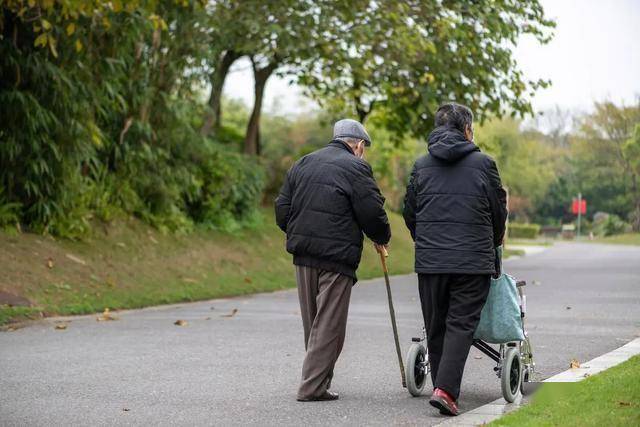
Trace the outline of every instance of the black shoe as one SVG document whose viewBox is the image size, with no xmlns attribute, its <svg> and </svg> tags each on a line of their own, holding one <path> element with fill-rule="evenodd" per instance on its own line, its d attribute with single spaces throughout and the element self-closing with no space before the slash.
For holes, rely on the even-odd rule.
<svg viewBox="0 0 640 427">
<path fill-rule="evenodd" d="M 297 401 L 302 402 L 323 401 L 329 401 L 338 400 L 339 398 L 339 394 L 328 391 L 325 391 L 322 395 L 314 397 L 306 398 L 297 398 Z"/>
</svg>

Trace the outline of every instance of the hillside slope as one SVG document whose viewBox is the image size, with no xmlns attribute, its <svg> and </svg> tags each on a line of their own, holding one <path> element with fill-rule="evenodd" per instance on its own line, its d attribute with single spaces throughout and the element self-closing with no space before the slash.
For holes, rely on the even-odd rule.
<svg viewBox="0 0 640 427">
<path fill-rule="evenodd" d="M 26 297 L 32 307 L 14 307 L 0 305 L 0 324 L 26 317 L 61 314 L 83 314 L 102 311 L 107 307 L 113 310 L 223 297 L 295 287 L 295 278 L 290 255 L 284 250 L 284 236 L 274 223 L 271 209 L 263 211 L 260 225 L 234 234 L 208 231 L 198 231 L 185 236 L 164 235 L 134 219 L 113 224 L 94 237 L 82 242 L 75 242 L 26 233 L 15 235 L 0 232 L 0 303 Z M 393 235 L 388 264 L 391 274 L 409 273 L 413 268 L 413 244 L 400 215 L 390 213 Z M 368 240 L 358 274 L 361 280 L 382 275 L 378 257 Z"/>
</svg>

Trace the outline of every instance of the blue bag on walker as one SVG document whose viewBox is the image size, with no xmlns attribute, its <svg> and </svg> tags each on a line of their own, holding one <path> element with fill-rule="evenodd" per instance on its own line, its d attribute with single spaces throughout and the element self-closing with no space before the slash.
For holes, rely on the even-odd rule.
<svg viewBox="0 0 640 427">
<path fill-rule="evenodd" d="M 491 278 L 490 289 L 486 303 L 482 310 L 480 321 L 474 335 L 474 339 L 479 339 L 489 343 L 498 344 L 524 340 L 523 330 L 519 302 L 519 298 L 515 279 L 509 275 L 505 274 L 501 265 L 501 274 L 497 279 Z M 502 246 L 497 249 L 500 266 L 502 263 Z"/>
</svg>

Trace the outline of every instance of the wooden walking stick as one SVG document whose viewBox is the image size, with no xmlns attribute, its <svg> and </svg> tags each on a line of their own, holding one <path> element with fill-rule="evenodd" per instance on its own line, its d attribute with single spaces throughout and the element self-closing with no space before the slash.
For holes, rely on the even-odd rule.
<svg viewBox="0 0 640 427">
<path fill-rule="evenodd" d="M 388 252 L 384 246 L 380 246 L 381 249 L 377 249 L 380 257 L 385 280 L 390 314 L 396 349 L 400 370 L 401 374 L 402 386 L 406 389 L 406 382 L 404 366 L 400 347 L 395 314 L 391 292 L 389 276 L 385 258 L 388 257 Z"/>
</svg>

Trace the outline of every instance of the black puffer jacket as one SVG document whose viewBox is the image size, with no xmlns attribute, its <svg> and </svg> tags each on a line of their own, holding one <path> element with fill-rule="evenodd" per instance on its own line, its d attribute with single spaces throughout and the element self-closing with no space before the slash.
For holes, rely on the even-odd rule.
<svg viewBox="0 0 640 427">
<path fill-rule="evenodd" d="M 319 268 L 348 275 L 356 279 L 355 272 L 360 262 L 363 244 L 363 232 L 376 243 L 387 244 L 390 238 L 390 228 L 387 216 L 383 208 L 384 200 L 373 177 L 371 168 L 367 162 L 356 157 L 349 146 L 341 141 L 335 140 L 325 147 L 301 158 L 290 169 L 275 204 L 276 220 L 278 225 L 287 235 L 287 251 L 294 255 L 294 264 Z"/>
<path fill-rule="evenodd" d="M 507 213 L 506 197 L 495 162 L 488 156 L 482 153 L 476 145 L 466 140 L 461 132 L 452 128 L 438 127 L 430 135 L 428 141 L 428 154 L 416 160 L 407 189 L 403 215 L 415 242 L 415 269 L 417 273 L 491 274 L 496 272 L 495 248 L 501 244 L 504 236 Z"/>
</svg>

